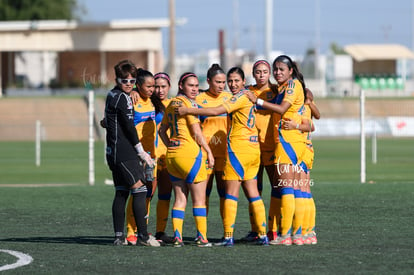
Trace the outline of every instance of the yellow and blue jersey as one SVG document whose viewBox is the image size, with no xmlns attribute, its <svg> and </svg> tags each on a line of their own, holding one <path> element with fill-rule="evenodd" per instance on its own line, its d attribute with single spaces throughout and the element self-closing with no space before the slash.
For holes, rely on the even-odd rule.
<svg viewBox="0 0 414 275">
<path fill-rule="evenodd" d="M 273 111 L 263 108 L 262 106 L 256 105 L 256 126 L 258 130 L 258 134 L 260 147 L 261 152 L 265 152 L 274 151 L 275 146 L 274 137 L 274 125 L 272 115 Z M 262 91 L 254 86 L 250 86 L 249 89 L 251 91 L 256 95 L 256 97 L 268 102 L 276 103 L 277 95 L 270 87 Z"/>
<path fill-rule="evenodd" d="M 226 180 L 247 180 L 254 179 L 257 175 L 260 163 L 260 149 L 258 139 L 258 133 L 255 121 L 255 109 L 253 104 L 243 92 L 239 92 L 223 103 L 223 105 L 230 117 L 230 124 L 227 145 L 227 153 L 223 179 Z"/>
<path fill-rule="evenodd" d="M 141 143 L 145 151 L 150 152 L 152 158 L 156 158 L 155 151 L 156 128 L 155 119 L 155 109 L 150 99 L 151 98 L 144 99 L 140 98 L 134 105 L 134 124 L 138 134 Z"/>
<path fill-rule="evenodd" d="M 203 134 L 214 156 L 225 158 L 227 136 L 228 124 L 228 120 L 227 113 L 216 116 L 199 116 L 201 124 Z M 215 95 L 208 91 L 201 93 L 195 98 L 199 108 L 204 108 L 220 106 L 225 101 L 232 97 L 232 93 L 223 90 L 219 95 Z"/>
<path fill-rule="evenodd" d="M 167 148 L 164 143 L 160 140 L 160 138 L 158 134 L 158 131 L 160 127 L 164 114 L 164 112 L 160 112 L 156 114 L 155 119 L 157 131 L 156 139 L 155 141 L 156 155 L 158 159 L 165 158 L 165 153 L 166 155 Z M 172 99 L 164 99 L 162 102 L 165 107 L 167 107 L 169 104 L 171 100 Z M 167 135 L 169 135 L 169 129 L 167 132 Z"/>
<path fill-rule="evenodd" d="M 170 157 L 178 156 L 195 157 L 197 156 L 200 150 L 200 147 L 194 139 L 190 130 L 192 124 L 196 123 L 200 123 L 199 119 L 195 116 L 191 115 L 187 115 L 181 116 L 175 113 L 175 108 L 180 106 L 190 108 L 198 108 L 197 104 L 193 101 L 184 96 L 178 96 L 172 99 L 165 112 L 161 125 L 169 125 L 170 135 L 170 143 L 167 149 L 167 155 Z"/>
<path fill-rule="evenodd" d="M 248 154 L 260 151 L 258 140 L 258 132 L 256 126 L 255 108 L 253 104 L 243 92 L 239 92 L 223 103 L 223 105 L 230 117 L 230 125 L 228 135 L 228 152 L 238 153 L 237 152 Z"/>
<path fill-rule="evenodd" d="M 191 115 L 187 115 L 181 116 L 175 113 L 175 108 L 177 107 L 198 108 L 196 102 L 184 96 L 177 96 L 176 98 L 172 99 L 164 115 L 161 125 L 169 125 L 170 135 L 170 144 L 168 145 L 166 157 L 166 166 L 172 181 L 184 180 L 187 183 L 191 183 L 203 181 L 207 178 L 207 172 L 204 165 L 202 152 L 201 148 L 193 137 L 190 126 L 196 123 L 200 123 L 199 119 L 195 116 Z"/>
<path fill-rule="evenodd" d="M 312 119 L 311 110 L 309 106 L 310 105 L 304 105 L 304 111 L 302 115 L 305 120 L 312 126 Z M 311 137 L 311 131 L 307 132 L 303 132 L 303 135 L 307 144 L 312 144 Z"/>
<path fill-rule="evenodd" d="M 287 111 L 281 116 L 281 119 L 290 119 L 299 124 L 301 124 L 301 120 L 304 109 L 304 94 L 302 86 L 298 79 L 292 79 L 280 86 L 279 87 L 279 94 L 283 94 L 283 101 L 288 101 L 291 105 Z M 279 126 L 281 122 L 280 120 L 278 129 L 279 141 L 283 141 L 291 143 L 296 142 L 305 142 L 304 136 L 302 134 L 299 130 L 286 130 Z"/>
</svg>

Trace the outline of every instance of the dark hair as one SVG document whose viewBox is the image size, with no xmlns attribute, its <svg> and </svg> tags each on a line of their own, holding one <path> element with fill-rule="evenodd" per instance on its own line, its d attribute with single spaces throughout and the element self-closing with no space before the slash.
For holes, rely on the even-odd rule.
<svg viewBox="0 0 414 275">
<path fill-rule="evenodd" d="M 140 68 L 138 68 L 137 71 L 136 82 L 137 80 L 137 85 L 140 86 L 145 82 L 145 78 L 149 77 L 153 78 L 154 77 L 152 73 L 144 69 Z"/>
<path fill-rule="evenodd" d="M 183 92 L 180 87 L 180 85 L 184 85 L 185 83 L 189 77 L 194 77 L 198 78 L 197 75 L 191 72 L 186 72 L 182 74 L 179 79 L 178 86 L 178 94 L 182 93 Z"/>
<path fill-rule="evenodd" d="M 160 98 L 153 92 L 150 98 L 153 105 L 154 105 L 155 111 L 157 114 L 163 112 L 165 112 L 165 107 Z"/>
<path fill-rule="evenodd" d="M 245 75 L 243 70 L 239 67 L 232 67 L 227 73 L 227 78 L 231 75 L 229 74 L 235 73 L 239 74 L 241 76 L 242 80 L 245 80 Z"/>
<path fill-rule="evenodd" d="M 288 68 L 293 70 L 292 77 L 298 79 L 300 82 L 302 86 L 304 95 L 304 100 L 306 100 L 306 86 L 304 80 L 303 74 L 300 71 L 298 67 L 296 62 L 292 61 L 292 59 L 288 56 L 284 55 L 280 55 L 274 60 L 273 65 L 273 69 L 274 71 L 276 67 L 276 63 L 279 62 L 286 64 L 288 67 Z"/>
<path fill-rule="evenodd" d="M 207 79 L 210 80 L 216 75 L 221 74 L 225 74 L 224 70 L 221 68 L 219 64 L 213 63 L 209 69 L 208 68 L 207 75 Z"/>
<path fill-rule="evenodd" d="M 114 69 L 116 78 L 127 78 L 129 74 L 133 77 L 136 78 L 137 74 L 137 69 L 133 62 L 129 60 L 123 60 L 114 66 Z"/>
<path fill-rule="evenodd" d="M 137 86 L 140 86 L 144 84 L 147 77 L 154 78 L 153 74 L 147 70 L 140 68 L 138 68 L 137 71 L 137 78 L 136 76 L 137 82 Z M 165 106 L 162 103 L 160 99 L 156 96 L 153 95 L 155 94 L 154 91 L 150 97 L 150 99 L 151 101 L 154 106 L 156 114 L 157 113 L 162 112 L 165 110 Z"/>
<path fill-rule="evenodd" d="M 168 83 L 170 87 L 171 85 L 170 77 L 167 73 L 163 72 L 159 72 L 160 73 L 156 73 L 154 76 L 154 78 L 155 80 L 160 78 L 165 79 Z"/>
</svg>

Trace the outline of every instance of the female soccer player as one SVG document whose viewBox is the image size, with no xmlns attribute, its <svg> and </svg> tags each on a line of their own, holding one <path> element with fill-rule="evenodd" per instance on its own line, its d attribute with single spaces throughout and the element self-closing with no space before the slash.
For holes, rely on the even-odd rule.
<svg viewBox="0 0 414 275">
<path fill-rule="evenodd" d="M 147 191 L 144 181 L 144 165 L 139 158 L 147 165 L 152 166 L 155 164 L 151 157 L 144 149 L 138 137 L 134 124 L 133 118 L 134 118 L 131 99 L 129 95 L 132 90 L 136 80 L 137 72 L 135 65 L 130 60 L 123 60 L 114 67 L 116 78 L 116 85 L 107 95 L 105 106 L 105 116 L 102 123 L 106 129 L 106 140 L 107 144 L 106 153 L 107 162 L 112 172 L 115 188 L 115 195 L 112 207 L 112 212 L 115 235 L 114 245 L 122 245 L 127 244 L 124 237 L 125 205 L 130 193 L 132 196 L 132 204 L 134 216 L 138 227 L 138 240 L 140 244 L 151 246 L 160 246 L 159 242 L 152 236 L 148 234 L 147 229 L 145 199 Z"/>
<path fill-rule="evenodd" d="M 275 145 L 273 132 L 274 128 L 272 117 L 272 111 L 265 109 L 260 106 L 256 106 L 256 126 L 258 130 L 259 143 L 260 147 L 260 165 L 257 177 L 257 182 L 260 195 L 263 188 L 263 173 L 265 168 L 268 175 L 269 181 L 272 182 L 274 175 L 274 155 Z M 250 85 L 248 89 L 258 97 L 266 101 L 275 102 L 277 94 L 277 87 L 270 82 L 271 70 L 270 64 L 264 60 L 259 60 L 254 63 L 252 73 L 256 83 L 255 85 Z M 250 242 L 256 240 L 258 236 L 257 230 L 254 226 L 254 222 L 252 220 L 252 216 L 251 209 L 249 209 L 250 217 L 252 226 L 251 231 L 241 240 Z M 269 230 L 272 231 L 270 227 L 273 225 L 273 220 L 268 221 Z M 273 239 L 273 235 L 269 233 L 268 237 Z"/>
<path fill-rule="evenodd" d="M 156 158 L 155 151 L 156 126 L 155 123 L 155 108 L 150 98 L 154 91 L 154 78 L 151 72 L 140 68 L 137 69 L 136 86 L 138 97 L 133 106 L 134 112 L 134 124 L 138 135 L 142 137 L 141 140 L 144 150 L 154 159 Z M 136 228 L 134 216 L 132 210 L 132 203 L 130 200 L 127 207 L 127 240 L 130 245 L 135 245 L 137 240 L 135 233 Z M 146 179 L 146 184 L 148 191 L 146 201 L 147 215 L 148 217 L 150 203 L 153 193 L 156 188 L 156 179 Z"/>
<path fill-rule="evenodd" d="M 306 92 L 305 109 L 303 115 L 302 122 L 297 129 L 301 130 L 306 138 L 306 148 L 302 156 L 301 169 L 301 178 L 299 182 L 299 185 L 305 210 L 299 216 L 295 211 L 295 216 L 293 222 L 293 229 L 302 227 L 302 236 L 294 235 L 293 238 L 293 242 L 297 244 L 316 244 L 317 240 L 315 230 L 315 216 L 316 210 L 315 205 L 310 188 L 313 184 L 313 181 L 310 177 L 310 170 L 312 169 L 314 157 L 314 151 L 311 139 L 311 132 L 315 129 L 311 118 L 320 119 L 320 113 L 317 107 L 313 101 L 313 93 L 306 87 Z M 293 121 L 287 120 L 283 123 L 282 127 L 288 130 L 294 130 L 297 124 Z"/>
<path fill-rule="evenodd" d="M 244 89 L 245 81 L 245 76 L 243 70 L 238 67 L 232 67 L 227 74 L 227 81 L 229 88 L 233 95 L 232 97 L 219 106 L 207 108 L 177 108 L 176 111 L 181 115 L 187 114 L 211 116 L 215 116 L 226 113 L 230 114 L 230 123 L 227 144 L 227 148 L 226 161 L 224 171 L 225 188 L 226 192 L 225 196 L 223 216 L 224 238 L 218 245 L 226 246 L 230 247 L 234 245 L 234 227 L 236 219 L 239 193 L 240 187 L 243 186 L 246 195 L 251 205 L 256 226 L 259 232 L 259 236 L 257 243 L 263 245 L 268 245 L 268 239 L 266 235 L 266 218 L 264 204 L 260 196 L 257 186 L 256 176 L 259 168 L 260 160 L 260 150 L 258 140 L 258 134 L 255 123 L 254 105 L 249 100 L 241 90 Z"/>
<path fill-rule="evenodd" d="M 167 156 L 166 154 L 167 167 L 172 183 L 175 196 L 172 212 L 172 219 L 174 235 L 174 247 L 181 247 L 184 245 L 182 232 L 185 210 L 187 203 L 188 193 L 191 193 L 193 205 L 193 215 L 195 219 L 198 239 L 196 244 L 201 247 L 211 246 L 207 239 L 206 189 L 207 181 L 207 173 L 201 148 L 203 148 L 207 154 L 208 168 L 214 167 L 214 157 L 202 133 L 199 120 L 195 116 L 189 115 L 179 115 L 175 113 L 175 107 L 180 106 L 185 106 L 191 109 L 198 107 L 194 100 L 199 91 L 199 84 L 197 76 L 192 73 L 184 73 L 179 80 L 179 92 L 177 97 L 172 100 L 167 108 L 161 124 L 159 134 L 162 140 L 167 147 Z M 168 128 L 170 131 L 170 137 L 166 136 Z"/>
<path fill-rule="evenodd" d="M 160 139 L 157 131 L 156 141 L 157 171 L 158 199 L 156 209 L 156 231 L 155 238 L 160 241 L 166 243 L 172 243 L 172 238 L 168 237 L 165 232 L 168 219 L 170 202 L 172 190 L 171 182 L 168 173 L 166 163 L 166 156 L 167 148 Z M 154 102 L 156 100 L 162 102 L 162 107 L 158 112 L 156 109 L 156 115 L 155 119 L 158 131 L 165 112 L 165 109 L 168 105 L 170 101 L 168 94 L 171 87 L 170 78 L 168 74 L 164 72 L 159 72 L 154 75 L 155 85 L 155 90 L 151 98 Z M 167 134 L 169 135 L 169 130 Z"/>
<path fill-rule="evenodd" d="M 300 159 L 306 147 L 304 138 L 301 132 L 297 128 L 294 130 L 287 130 L 282 127 L 278 127 L 278 142 L 276 144 L 275 154 L 276 160 L 275 180 L 272 187 L 278 192 L 272 192 L 272 197 L 280 195 L 280 207 L 276 206 L 280 209 L 280 221 L 276 221 L 280 228 L 280 236 L 270 242 L 270 244 L 275 244 L 292 245 L 292 240 L 291 235 L 293 218 L 295 211 L 294 185 L 298 183 L 300 179 Z M 287 55 L 281 55 L 276 58 L 273 63 L 273 74 L 278 84 L 279 95 L 283 95 L 283 100 L 280 104 L 275 104 L 268 102 L 256 97 L 253 93 L 247 93 L 250 99 L 258 105 L 275 112 L 282 117 L 280 121 L 289 120 L 293 120 L 298 126 L 301 122 L 301 117 L 304 107 L 305 95 L 304 91 L 305 87 L 303 79 L 295 63 Z M 277 209 L 273 212 L 278 219 Z M 275 118 L 276 123 L 279 119 Z"/>
<path fill-rule="evenodd" d="M 227 132 L 227 122 L 228 118 L 226 113 L 216 116 L 200 116 L 201 125 L 203 133 L 213 153 L 215 159 L 215 163 L 213 169 L 208 169 L 208 178 L 206 202 L 207 212 L 208 214 L 209 198 L 211 193 L 214 177 L 216 180 L 216 185 L 220 200 L 220 214 L 223 219 L 223 207 L 225 191 L 223 178 L 222 180 L 225 159 Z M 207 91 L 201 93 L 195 98 L 199 108 L 205 108 L 218 106 L 231 97 L 231 93 L 224 90 L 226 83 L 226 75 L 222 68 L 217 64 L 213 64 L 207 72 L 207 80 L 209 87 Z"/>
</svg>

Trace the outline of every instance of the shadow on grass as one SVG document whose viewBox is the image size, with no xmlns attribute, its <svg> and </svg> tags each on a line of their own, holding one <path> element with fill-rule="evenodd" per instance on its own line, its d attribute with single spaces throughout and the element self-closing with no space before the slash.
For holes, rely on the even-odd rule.
<svg viewBox="0 0 414 275">
<path fill-rule="evenodd" d="M 58 243 L 73 244 L 96 245 L 113 245 L 114 238 L 107 236 L 77 236 L 73 237 L 36 237 L 14 238 L 10 238 L 0 239 L 1 242 L 13 242 L 34 243 Z"/>
</svg>

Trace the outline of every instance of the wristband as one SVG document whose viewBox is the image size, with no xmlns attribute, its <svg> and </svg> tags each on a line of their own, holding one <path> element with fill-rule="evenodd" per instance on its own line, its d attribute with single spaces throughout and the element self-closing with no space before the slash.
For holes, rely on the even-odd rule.
<svg viewBox="0 0 414 275">
<path fill-rule="evenodd" d="M 134 146 L 138 154 L 142 153 L 143 151 L 144 153 L 144 150 L 142 145 L 140 142 Z"/>
<path fill-rule="evenodd" d="M 256 102 L 256 105 L 262 106 L 264 102 L 264 100 L 259 98 L 258 98 Z"/>
<path fill-rule="evenodd" d="M 299 124 L 297 122 L 296 129 L 299 129 Z"/>
</svg>

